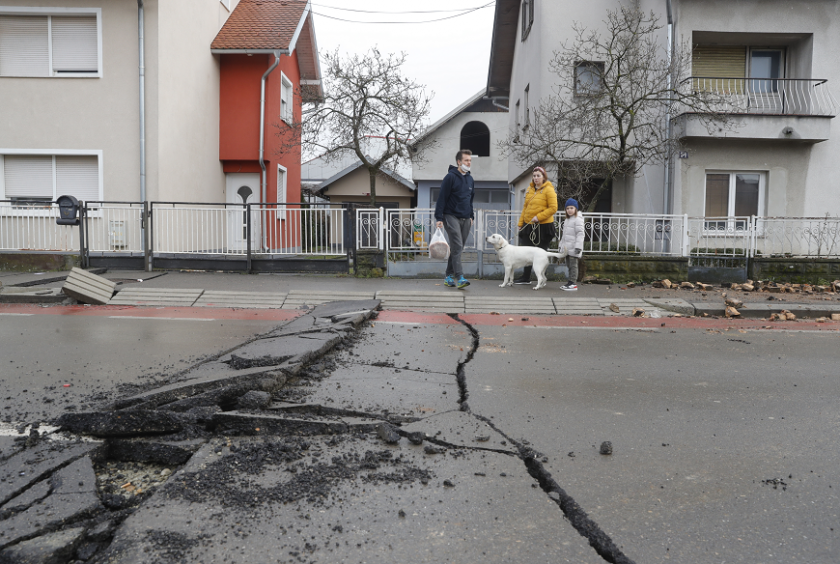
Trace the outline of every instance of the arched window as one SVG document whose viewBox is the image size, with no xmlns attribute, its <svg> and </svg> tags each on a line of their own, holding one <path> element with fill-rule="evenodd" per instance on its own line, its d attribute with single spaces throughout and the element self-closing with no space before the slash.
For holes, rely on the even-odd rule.
<svg viewBox="0 0 840 564">
<path fill-rule="evenodd" d="M 460 149 L 467 149 L 471 151 L 474 156 L 490 156 L 490 132 L 488 128 L 484 123 L 477 121 L 471 121 L 464 125 L 461 131 L 461 140 Z"/>
</svg>

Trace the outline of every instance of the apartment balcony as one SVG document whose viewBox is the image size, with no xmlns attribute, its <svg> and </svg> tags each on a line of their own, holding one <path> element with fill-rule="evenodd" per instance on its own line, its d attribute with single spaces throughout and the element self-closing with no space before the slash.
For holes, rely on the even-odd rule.
<svg viewBox="0 0 840 564">
<path fill-rule="evenodd" d="M 690 77 L 681 83 L 680 88 L 697 94 L 705 94 L 713 110 L 728 115 L 730 119 L 730 126 L 726 128 L 716 128 L 710 132 L 703 119 L 689 108 L 677 119 L 678 132 L 682 138 L 718 138 L 756 140 L 780 139 L 810 143 L 816 143 L 827 140 L 830 135 L 830 119 L 837 116 L 840 106 L 828 87 L 827 81 L 820 79 L 784 79 L 704 77 Z"/>
</svg>

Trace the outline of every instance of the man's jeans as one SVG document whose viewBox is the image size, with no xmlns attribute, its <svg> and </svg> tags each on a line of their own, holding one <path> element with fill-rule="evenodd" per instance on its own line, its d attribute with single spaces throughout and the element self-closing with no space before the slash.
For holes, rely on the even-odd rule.
<svg viewBox="0 0 840 564">
<path fill-rule="evenodd" d="M 471 231 L 471 220 L 468 218 L 461 219 L 451 215 L 444 215 L 444 227 L 449 238 L 450 250 L 450 254 L 446 271 L 447 276 L 453 276 L 456 280 L 463 276 L 463 270 L 461 262 L 462 251 Z"/>
</svg>

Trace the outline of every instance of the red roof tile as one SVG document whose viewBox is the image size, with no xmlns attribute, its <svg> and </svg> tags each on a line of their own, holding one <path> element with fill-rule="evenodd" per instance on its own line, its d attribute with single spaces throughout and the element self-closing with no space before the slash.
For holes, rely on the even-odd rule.
<svg viewBox="0 0 840 564">
<path fill-rule="evenodd" d="M 301 18 L 307 4 L 307 0 L 241 0 L 211 44 L 211 49 L 247 49 L 251 50 L 264 49 L 287 49 Z"/>
</svg>

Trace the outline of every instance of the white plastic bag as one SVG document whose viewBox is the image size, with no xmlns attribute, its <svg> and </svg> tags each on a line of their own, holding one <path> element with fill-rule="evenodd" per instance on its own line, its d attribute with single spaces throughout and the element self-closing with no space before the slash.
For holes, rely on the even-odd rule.
<svg viewBox="0 0 840 564">
<path fill-rule="evenodd" d="M 448 260 L 450 253 L 450 247 L 446 240 L 442 229 L 438 227 L 435 232 L 429 244 L 429 258 L 436 260 Z"/>
</svg>

